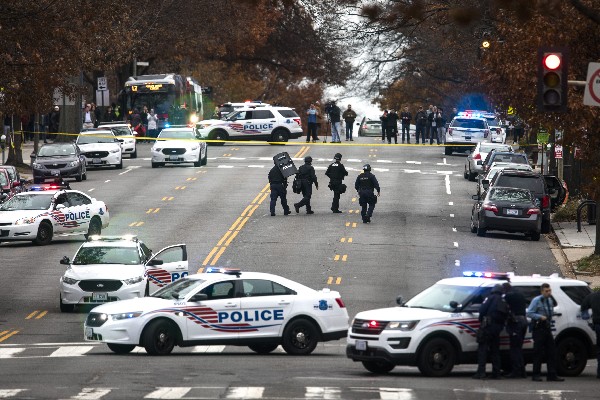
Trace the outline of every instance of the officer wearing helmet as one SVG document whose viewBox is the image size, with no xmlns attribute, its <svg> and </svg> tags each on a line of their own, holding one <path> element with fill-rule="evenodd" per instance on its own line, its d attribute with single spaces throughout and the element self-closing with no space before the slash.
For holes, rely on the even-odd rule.
<svg viewBox="0 0 600 400">
<path fill-rule="evenodd" d="M 377 199 L 380 195 L 380 186 L 375 176 L 371 172 L 371 167 L 368 163 L 363 166 L 363 171 L 357 178 L 355 184 L 355 189 L 357 190 L 359 197 L 359 203 L 361 206 L 361 214 L 363 223 L 370 223 Z M 376 197 L 374 193 L 375 189 L 378 192 Z"/>
<path fill-rule="evenodd" d="M 286 188 L 287 186 L 287 180 L 284 176 L 276 162 L 275 164 L 268 174 L 268 178 L 270 185 L 270 210 L 271 216 L 275 216 L 275 209 L 278 198 L 281 198 L 281 203 L 284 210 L 284 215 L 289 215 L 291 212 L 288 205 L 286 196 L 287 194 Z"/>
<path fill-rule="evenodd" d="M 333 191 L 334 195 L 332 203 L 331 209 L 333 213 L 343 213 L 339 209 L 339 202 L 341 194 L 345 192 L 346 187 L 343 183 L 344 179 L 348 174 L 344 166 L 341 162 L 342 156 L 340 153 L 336 153 L 334 157 L 334 162 L 329 165 L 325 174 L 330 179 L 329 188 Z"/>
<path fill-rule="evenodd" d="M 307 214 L 314 214 L 311 208 L 310 201 L 312 194 L 312 184 L 314 183 L 317 190 L 318 190 L 318 183 L 314 168 L 312 165 L 312 157 L 308 156 L 305 159 L 305 164 L 301 166 L 298 170 L 298 178 L 301 183 L 301 190 L 303 197 L 301 201 L 294 204 L 294 206 L 296 213 L 299 213 L 301 207 L 306 206 Z"/>
</svg>

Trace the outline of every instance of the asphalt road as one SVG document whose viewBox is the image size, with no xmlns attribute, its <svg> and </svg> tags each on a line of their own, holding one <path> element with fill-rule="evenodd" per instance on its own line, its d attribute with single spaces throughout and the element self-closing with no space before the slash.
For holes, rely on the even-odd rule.
<svg viewBox="0 0 600 400">
<path fill-rule="evenodd" d="M 375 138 L 364 138 L 354 142 L 361 146 L 297 144 L 288 147 L 240 144 L 209 148 L 208 166 L 150 169 L 149 145 L 139 145 L 139 159 L 125 160 L 125 169 L 89 171 L 87 181 L 71 185 L 106 202 L 111 215 L 110 225 L 103 234 L 136 234 L 155 250 L 171 244 L 187 243 L 191 273 L 209 265 L 233 267 L 282 275 L 317 289 L 327 287 L 340 292 L 352 317 L 361 310 L 394 305 L 397 294 L 409 298 L 441 278 L 458 275 L 464 270 L 514 271 L 518 274 L 549 274 L 559 271 L 546 239 L 533 243 L 520 235 L 492 234 L 480 239 L 468 229 L 475 184 L 462 179 L 464 155 L 443 156 L 443 149 L 436 146 L 384 146 Z M 344 356 L 345 340 L 321 344 L 310 357 L 291 357 L 278 350 L 269 356 L 256 355 L 245 347 L 211 346 L 177 349 L 168 357 L 148 357 L 142 348 L 127 356 L 114 355 L 103 345 L 83 342 L 82 326 L 87 310 L 61 315 L 58 305 L 58 281 L 65 268 L 57 262 L 65 255 L 72 257 L 83 238 L 59 239 L 43 248 L 25 242 L 0 245 L 1 278 L 0 285 L 0 398 L 99 399 L 147 398 L 386 399 L 506 399 L 575 399 L 596 398 L 595 362 L 590 362 L 583 375 L 560 384 L 525 381 L 472 381 L 475 366 L 457 366 L 450 377 L 442 379 L 422 378 L 416 368 L 399 367 L 387 376 L 374 376 Z M 279 204 L 276 217 L 270 217 L 266 174 L 272 165 L 271 156 L 283 150 L 297 156 L 312 155 L 321 187 L 313 195 L 314 215 L 294 214 L 285 217 Z M 353 184 L 363 164 L 369 161 L 383 189 L 371 224 L 362 224 Z M 331 196 L 324 172 L 333 155 L 339 151 L 349 172 L 348 191 L 341 199 L 342 214 L 330 213 Z M 288 191 L 290 205 L 301 197 Z"/>
</svg>

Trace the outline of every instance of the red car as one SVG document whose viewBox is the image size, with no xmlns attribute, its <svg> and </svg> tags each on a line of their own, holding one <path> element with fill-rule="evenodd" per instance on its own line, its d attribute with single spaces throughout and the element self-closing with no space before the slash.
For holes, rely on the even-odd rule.
<svg viewBox="0 0 600 400">
<path fill-rule="evenodd" d="M 8 173 L 5 169 L 0 169 L 0 202 L 2 202 L 13 196 L 14 194 L 18 192 L 17 188 L 19 188 L 18 186 L 14 186 L 12 181 Z"/>
</svg>

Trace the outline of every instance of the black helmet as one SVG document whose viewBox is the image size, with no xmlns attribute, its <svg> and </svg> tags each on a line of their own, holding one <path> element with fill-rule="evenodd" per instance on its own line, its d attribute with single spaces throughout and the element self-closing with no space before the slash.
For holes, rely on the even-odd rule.
<svg viewBox="0 0 600 400">
<path fill-rule="evenodd" d="M 309 164 L 312 163 L 313 160 L 311 156 L 306 156 L 308 157 L 305 157 L 304 161 Z"/>
<path fill-rule="evenodd" d="M 371 171 L 371 167 L 370 164 L 366 164 L 363 166 L 363 170 L 367 172 L 370 172 Z"/>
<path fill-rule="evenodd" d="M 340 153 L 336 153 L 334 156 L 334 159 L 339 161 L 340 160 L 342 159 L 342 155 Z"/>
</svg>

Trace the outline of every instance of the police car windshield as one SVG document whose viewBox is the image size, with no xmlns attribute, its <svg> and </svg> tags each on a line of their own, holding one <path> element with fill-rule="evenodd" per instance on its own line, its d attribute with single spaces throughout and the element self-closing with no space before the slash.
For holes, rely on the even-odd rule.
<svg viewBox="0 0 600 400">
<path fill-rule="evenodd" d="M 13 197 L 0 206 L 0 211 L 36 210 L 49 210 L 54 193 L 39 193 L 31 194 L 21 194 Z"/>
<path fill-rule="evenodd" d="M 115 135 L 116 136 L 132 136 L 132 134 L 131 130 L 127 127 L 123 126 L 124 127 L 112 127 L 110 128 Z"/>
<path fill-rule="evenodd" d="M 501 146 L 489 144 L 489 145 L 482 144 L 480 147 L 479 152 L 488 153 L 495 149 L 501 151 L 511 151 L 511 147 L 509 145 L 505 145 Z"/>
<path fill-rule="evenodd" d="M 88 134 L 84 135 L 79 135 L 77 141 L 78 144 L 82 144 L 105 143 L 115 143 L 115 137 L 110 135 L 112 134 L 108 132 L 106 133 L 101 133 L 97 135 L 92 135 Z"/>
<path fill-rule="evenodd" d="M 67 145 L 60 145 L 42 146 L 38 152 L 38 156 L 44 157 L 48 157 L 65 156 L 75 155 L 75 149 L 73 145 L 69 144 Z"/>
<path fill-rule="evenodd" d="M 151 297 L 156 297 L 169 300 L 176 299 L 181 299 L 191 292 L 194 291 L 203 284 L 206 280 L 198 279 L 182 278 L 168 285 L 154 293 Z"/>
<path fill-rule="evenodd" d="M 137 265 L 141 264 L 139 253 L 136 247 L 125 247 L 103 246 L 93 246 L 89 247 L 84 247 L 80 248 L 73 261 L 73 265 L 102 264 L 112 264 L 133 265 Z"/>
<path fill-rule="evenodd" d="M 193 130 L 170 130 L 168 131 L 164 130 L 159 134 L 158 138 L 163 139 L 197 139 L 192 131 Z"/>
<path fill-rule="evenodd" d="M 404 307 L 432 309 L 447 312 L 455 310 L 450 306 L 450 302 L 455 301 L 459 304 L 465 305 L 471 303 L 481 304 L 484 298 L 480 299 L 481 295 L 481 288 L 476 286 L 462 286 L 442 284 L 435 284 L 417 295 L 403 305 Z"/>
</svg>

